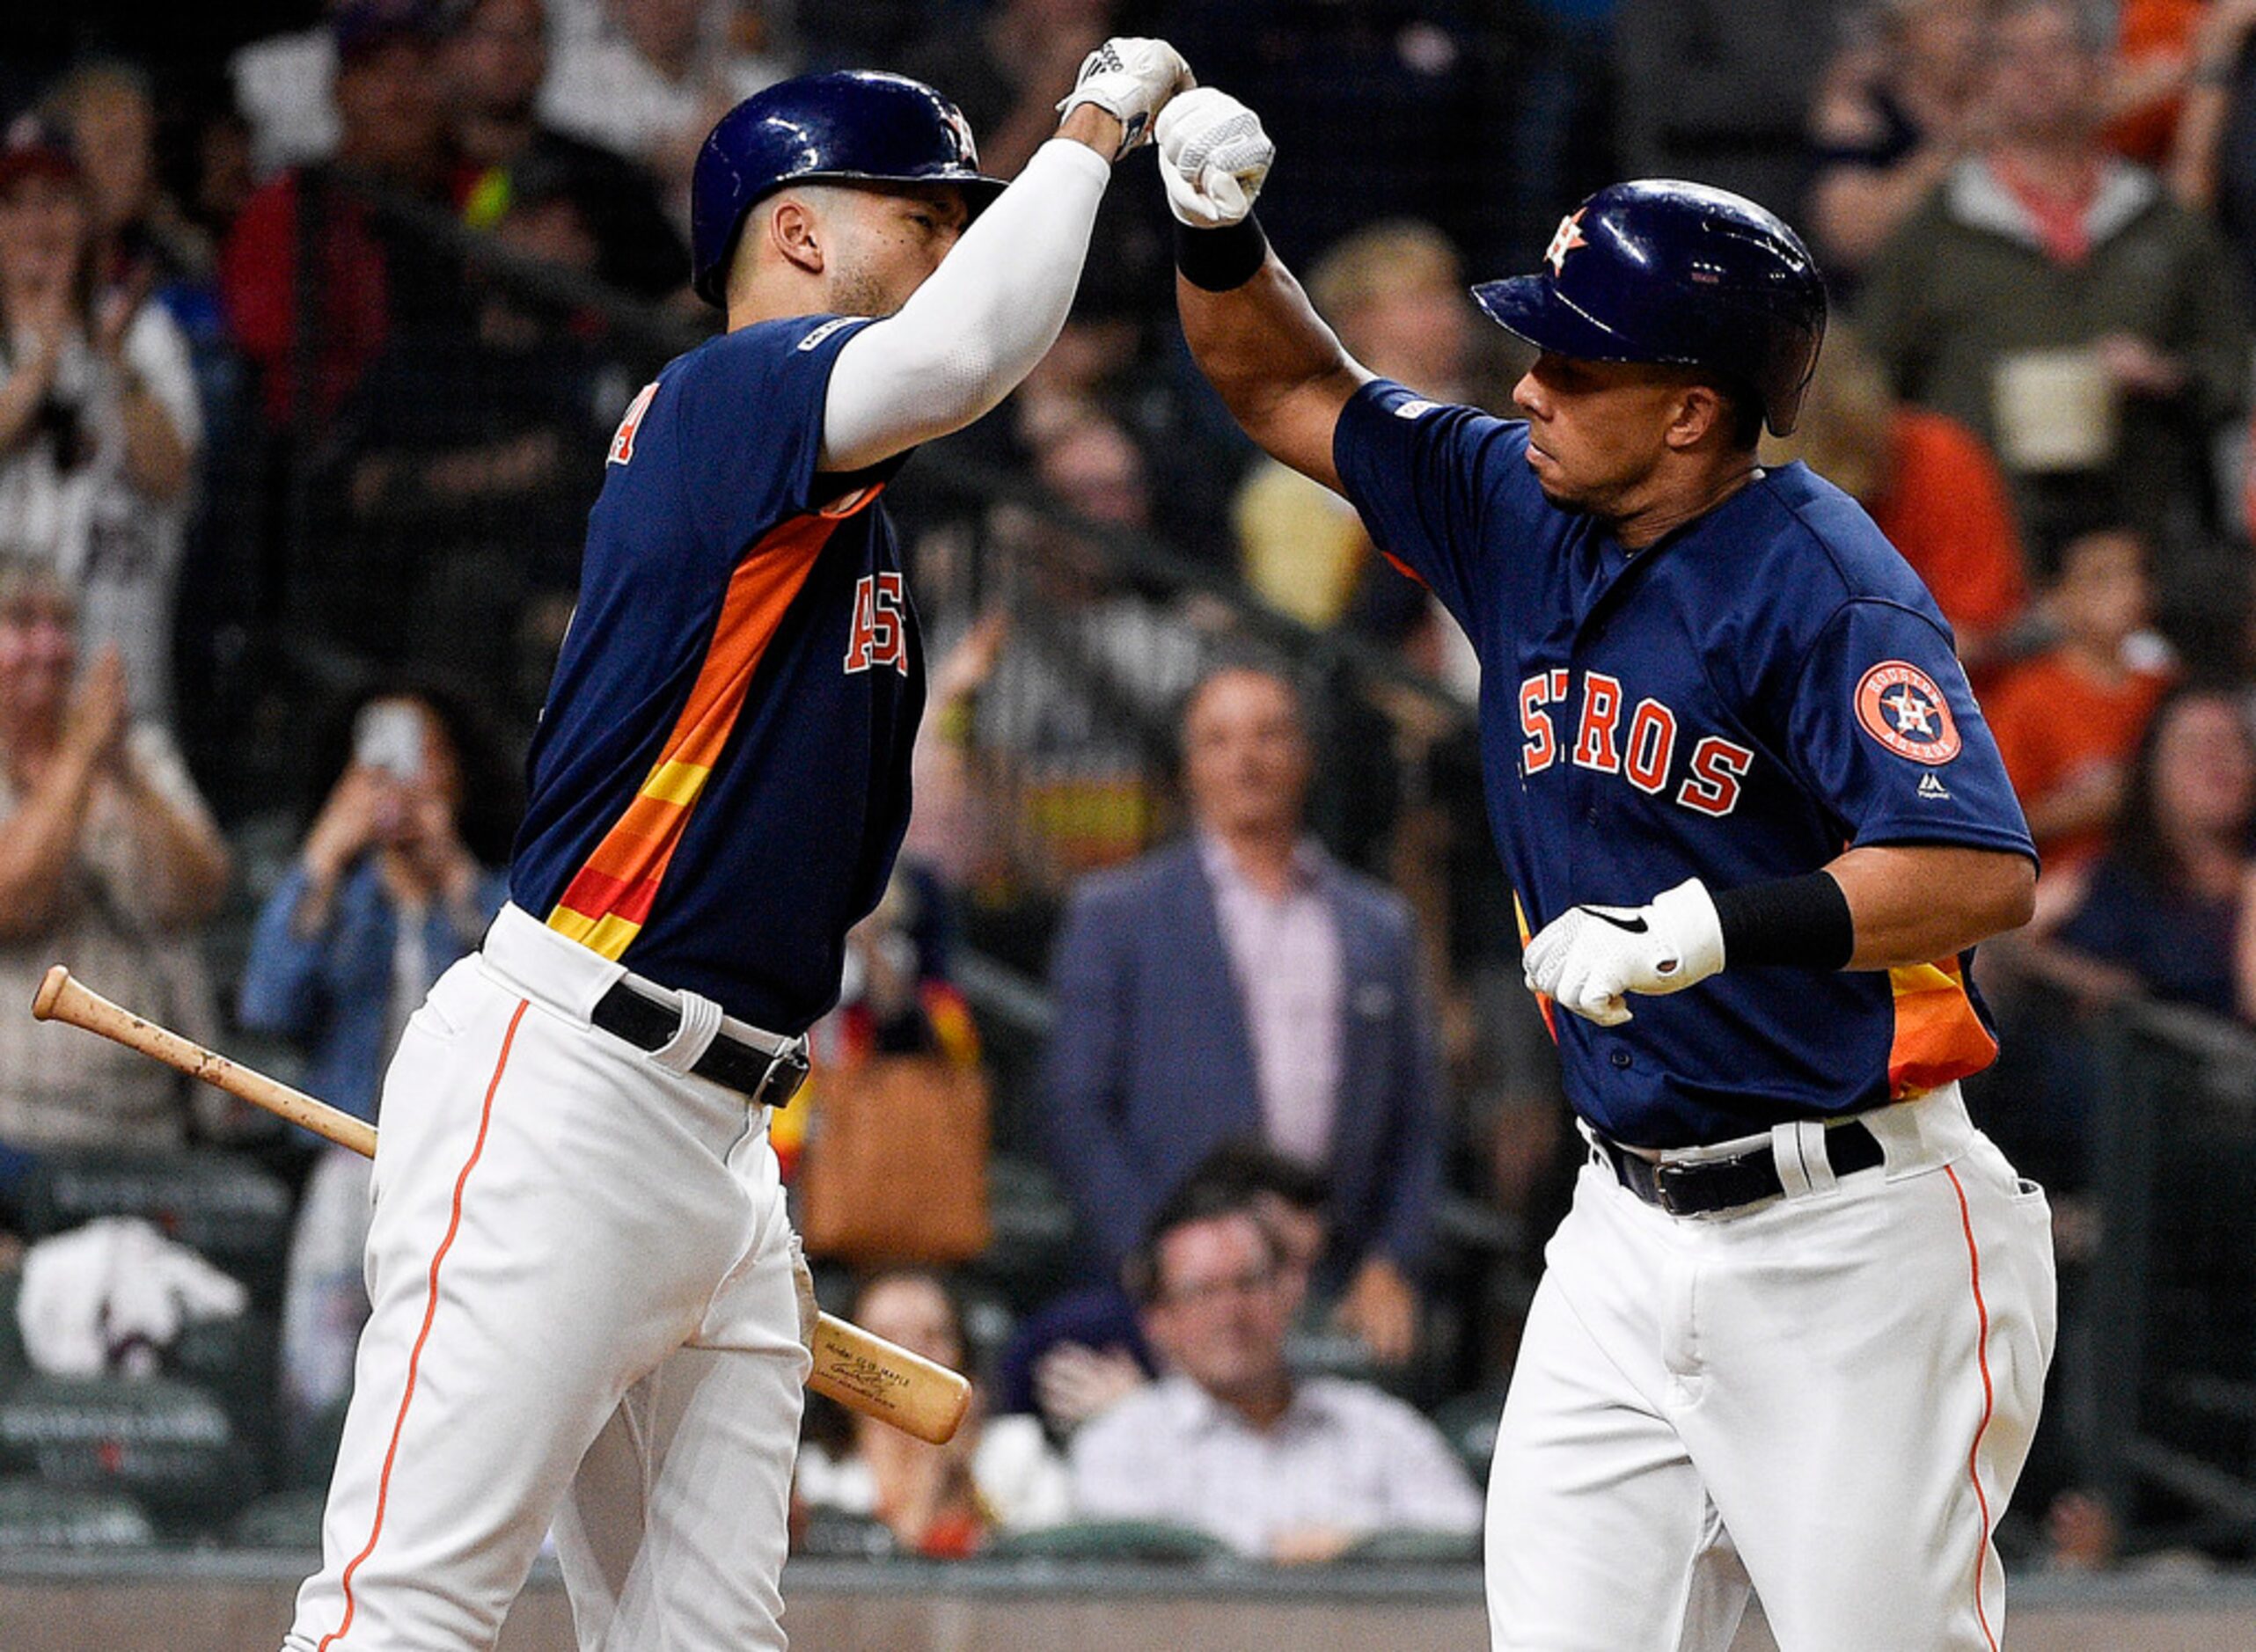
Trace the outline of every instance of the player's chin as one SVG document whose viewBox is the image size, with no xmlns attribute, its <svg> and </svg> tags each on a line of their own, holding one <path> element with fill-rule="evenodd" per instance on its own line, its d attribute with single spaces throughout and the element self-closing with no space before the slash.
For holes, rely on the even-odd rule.
<svg viewBox="0 0 2256 1652">
<path fill-rule="evenodd" d="M 1529 451 L 1531 469 L 1541 490 L 1551 505 L 1568 509 L 1579 509 L 1584 502 L 1580 491 L 1574 487 L 1555 459 L 1531 448 Z"/>
</svg>

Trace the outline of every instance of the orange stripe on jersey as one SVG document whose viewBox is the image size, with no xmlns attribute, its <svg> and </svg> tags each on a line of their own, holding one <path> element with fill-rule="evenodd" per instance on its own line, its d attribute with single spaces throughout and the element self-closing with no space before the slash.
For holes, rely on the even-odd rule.
<svg viewBox="0 0 2256 1652">
<path fill-rule="evenodd" d="M 1513 911 L 1520 941 L 1524 953 L 1532 938 L 1532 930 L 1518 894 L 1515 890 L 1513 895 Z M 1556 1045 L 1558 1039 L 1553 999 L 1549 996 L 1539 993 L 1535 995 L 1545 1027 Z"/>
<path fill-rule="evenodd" d="M 646 921 L 690 814 L 735 727 L 758 664 L 839 520 L 804 515 L 780 525 L 752 547 L 732 575 L 710 645 L 684 709 L 636 796 L 574 877 L 546 920 L 549 926 L 608 958 L 619 958 Z"/>
<path fill-rule="evenodd" d="M 1988 1067 L 1998 1053 L 1996 1042 L 1980 1020 L 1967 992 L 1959 959 L 1951 959 L 1889 970 L 1893 996 L 1894 1033 L 1889 1060 L 1890 1095 L 1897 1100 L 1914 1097 Z"/>
</svg>

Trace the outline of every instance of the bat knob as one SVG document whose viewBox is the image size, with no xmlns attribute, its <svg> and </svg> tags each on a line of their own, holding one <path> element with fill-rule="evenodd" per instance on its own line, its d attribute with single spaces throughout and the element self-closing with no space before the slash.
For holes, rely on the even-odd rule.
<svg viewBox="0 0 2256 1652">
<path fill-rule="evenodd" d="M 66 966 L 57 964 L 51 967 L 46 974 L 35 997 L 32 1008 L 34 1018 L 42 1020 L 50 1020 L 59 999 L 70 981 L 70 973 Z"/>
</svg>

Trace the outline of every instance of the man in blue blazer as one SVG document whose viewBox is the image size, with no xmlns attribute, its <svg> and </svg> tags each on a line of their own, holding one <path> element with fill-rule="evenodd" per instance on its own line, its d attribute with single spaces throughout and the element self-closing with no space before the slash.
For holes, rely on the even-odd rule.
<svg viewBox="0 0 2256 1652">
<path fill-rule="evenodd" d="M 1110 1271 L 1136 1246 L 1150 1217 L 1218 1144 L 1256 1138 L 1328 1173 L 1333 1192 L 1317 1289 L 1339 1293 L 1339 1319 L 1384 1361 L 1407 1357 L 1415 1336 L 1417 1278 L 1429 1250 L 1443 1144 L 1436 1030 L 1419 984 L 1420 964 L 1410 910 L 1392 889 L 1334 862 L 1305 835 L 1302 813 L 1313 759 L 1293 688 L 1273 673 L 1236 665 L 1213 672 L 1191 692 L 1183 719 L 1183 772 L 1195 829 L 1186 839 L 1085 881 L 1075 892 L 1051 960 L 1057 1019 L 1044 1069 L 1042 1127 L 1047 1152 L 1100 1262 Z"/>
</svg>

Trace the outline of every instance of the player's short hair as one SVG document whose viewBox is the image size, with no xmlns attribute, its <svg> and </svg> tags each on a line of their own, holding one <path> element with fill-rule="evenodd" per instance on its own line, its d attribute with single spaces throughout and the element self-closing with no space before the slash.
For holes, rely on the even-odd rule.
<svg viewBox="0 0 2256 1652">
<path fill-rule="evenodd" d="M 1216 1178 L 1203 1178 L 1194 1173 L 1159 1208 L 1147 1224 L 1140 1242 L 1123 1262 L 1122 1279 L 1124 1289 L 1139 1306 L 1150 1306 L 1163 1300 L 1166 1284 L 1162 1258 L 1167 1239 L 1181 1230 L 1211 1221 L 1241 1216 L 1253 1224 L 1262 1239 L 1273 1267 L 1283 1267 L 1286 1259 L 1280 1238 L 1259 1217 L 1256 1189 Z"/>
</svg>

